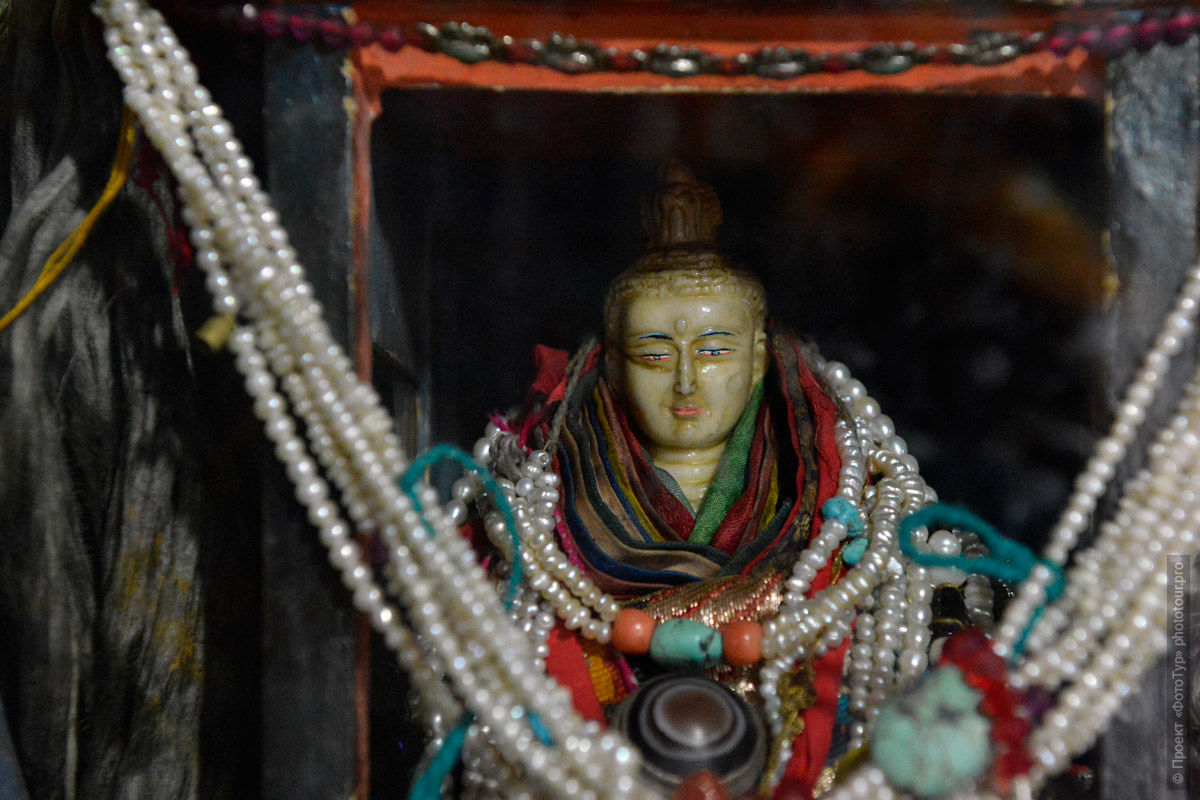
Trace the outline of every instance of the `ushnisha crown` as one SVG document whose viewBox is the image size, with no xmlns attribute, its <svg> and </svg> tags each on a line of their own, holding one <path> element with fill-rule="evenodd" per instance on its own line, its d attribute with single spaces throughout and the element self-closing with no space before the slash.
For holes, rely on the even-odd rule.
<svg viewBox="0 0 1200 800">
<path fill-rule="evenodd" d="M 646 251 L 632 266 L 613 281 L 606 295 L 604 310 L 606 337 L 611 342 L 619 327 L 621 312 L 629 298 L 635 294 L 663 297 L 708 294 L 736 294 L 745 300 L 761 326 L 766 316 L 765 291 L 757 277 L 737 267 L 717 246 L 717 231 L 722 220 L 722 209 L 716 192 L 710 185 L 697 181 L 689 168 L 679 160 L 671 159 L 660 168 L 658 189 L 640 200 L 640 216 L 646 235 Z"/>
</svg>

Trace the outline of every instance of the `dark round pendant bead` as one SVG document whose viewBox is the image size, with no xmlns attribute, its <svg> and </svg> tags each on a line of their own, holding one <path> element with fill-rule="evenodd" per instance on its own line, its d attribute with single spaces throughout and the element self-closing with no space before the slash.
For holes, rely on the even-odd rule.
<svg viewBox="0 0 1200 800">
<path fill-rule="evenodd" d="M 706 770 L 713 772 L 734 797 L 752 789 L 759 779 L 766 759 L 767 737 L 761 718 L 741 697 L 726 687 L 709 679 L 696 676 L 666 675 L 648 682 L 616 708 L 612 724 L 626 735 L 642 752 L 645 777 L 669 794 L 688 776 Z"/>
<path fill-rule="evenodd" d="M 433 26 L 428 23 L 418 23 L 416 27 L 416 37 L 413 43 L 422 49 L 428 52 L 440 52 L 440 47 L 438 30 Z"/>
</svg>

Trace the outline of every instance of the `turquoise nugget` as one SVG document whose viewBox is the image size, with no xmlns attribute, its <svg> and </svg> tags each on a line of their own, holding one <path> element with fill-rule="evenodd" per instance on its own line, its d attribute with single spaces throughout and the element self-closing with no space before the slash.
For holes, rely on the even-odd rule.
<svg viewBox="0 0 1200 800">
<path fill-rule="evenodd" d="M 655 629 L 652 636 L 649 654 L 656 663 L 669 667 L 686 667 L 699 668 L 719 662 L 722 657 L 722 641 L 719 633 L 706 625 L 692 620 L 680 619 L 672 619 L 660 623 Z"/>
</svg>

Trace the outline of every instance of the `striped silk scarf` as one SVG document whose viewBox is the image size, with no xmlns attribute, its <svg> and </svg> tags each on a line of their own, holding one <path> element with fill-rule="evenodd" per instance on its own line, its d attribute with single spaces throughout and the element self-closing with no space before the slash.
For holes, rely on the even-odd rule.
<svg viewBox="0 0 1200 800">
<path fill-rule="evenodd" d="M 835 492 L 839 463 L 833 433 L 837 409 L 804 362 L 799 343 L 783 333 L 771 336 L 770 369 L 733 433 L 702 506 L 694 512 L 666 474 L 654 466 L 602 374 L 596 357 L 563 400 L 569 406 L 554 465 L 564 483 L 563 525 L 558 528 L 564 547 L 604 591 L 624 600 L 702 580 L 743 575 L 790 561 L 808 540 L 817 522 L 816 508 Z"/>
</svg>

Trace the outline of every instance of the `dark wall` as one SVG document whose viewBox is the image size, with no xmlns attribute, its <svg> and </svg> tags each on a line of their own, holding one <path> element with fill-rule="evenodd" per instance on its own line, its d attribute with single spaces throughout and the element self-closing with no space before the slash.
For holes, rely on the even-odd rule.
<svg viewBox="0 0 1200 800">
<path fill-rule="evenodd" d="M 1095 408 L 1102 348 L 1095 326 L 1107 285 L 1100 237 L 1105 218 L 1102 116 L 1099 107 L 1079 101 L 935 96 L 573 95 L 459 90 L 391 92 L 373 137 L 378 221 L 410 304 L 406 309 L 415 340 L 429 353 L 432 438 L 468 445 L 480 434 L 487 412 L 519 402 L 530 377 L 534 342 L 572 349 L 600 325 L 599 310 L 607 283 L 638 256 L 642 238 L 635 207 L 639 194 L 653 187 L 658 164 L 666 157 L 681 156 L 717 188 L 726 212 L 721 237 L 727 252 L 763 277 L 776 320 L 813 336 L 827 357 L 844 360 L 882 403 L 944 498 L 971 506 L 1005 530 L 1032 541 L 1051 523 L 1101 420 Z"/>
</svg>

